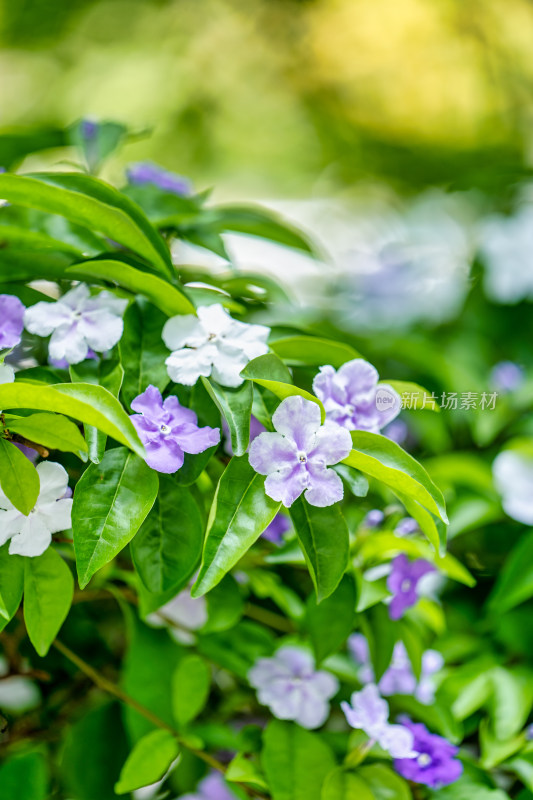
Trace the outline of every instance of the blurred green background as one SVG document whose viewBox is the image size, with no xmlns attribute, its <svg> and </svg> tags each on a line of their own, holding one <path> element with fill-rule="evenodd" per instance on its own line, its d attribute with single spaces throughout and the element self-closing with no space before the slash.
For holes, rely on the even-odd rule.
<svg viewBox="0 0 533 800">
<path fill-rule="evenodd" d="M 355 184 L 377 178 L 408 192 L 434 183 L 453 188 L 497 188 L 528 168 L 532 148 L 531 123 L 533 108 L 533 3 L 525 0 L 217 0 L 0 0 L 0 122 L 3 129 L 40 124 L 63 126 L 84 115 L 125 121 L 135 132 L 152 129 L 152 136 L 138 138 L 107 168 L 114 179 L 126 161 L 150 158 L 191 177 L 199 189 L 217 183 L 226 195 L 293 197 L 336 195 Z"/>
</svg>

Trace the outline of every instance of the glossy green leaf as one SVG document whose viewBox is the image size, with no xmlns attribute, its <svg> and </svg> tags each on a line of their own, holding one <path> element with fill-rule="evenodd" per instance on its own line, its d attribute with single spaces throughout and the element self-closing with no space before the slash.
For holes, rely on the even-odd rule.
<svg viewBox="0 0 533 800">
<path fill-rule="evenodd" d="M 358 774 L 370 788 L 374 796 L 375 800 L 412 800 L 412 795 L 408 784 L 388 766 L 381 764 L 374 764 L 367 766 L 363 766 L 358 770 Z"/>
<path fill-rule="evenodd" d="M 72 523 L 78 575 L 81 588 L 85 587 L 95 572 L 114 558 L 134 537 L 153 505 L 158 491 L 158 474 L 150 469 L 143 460 L 125 448 L 116 448 L 107 451 L 100 464 L 91 464 L 84 473 L 76 486 L 72 512 Z"/>
<path fill-rule="evenodd" d="M 262 762 L 274 800 L 321 800 L 322 788 L 327 776 L 336 765 L 332 752 L 319 735 L 304 729 L 295 724 L 274 720 L 268 724 L 263 736 L 264 746 L 262 753 Z"/>
<path fill-rule="evenodd" d="M 363 431 L 352 431 L 353 448 L 350 454 L 343 462 L 384 483 L 392 488 L 412 498 L 437 516 L 444 522 L 448 522 L 442 494 L 421 465 L 398 445 L 384 436 Z"/>
<path fill-rule="evenodd" d="M 16 205 L 28 207 L 63 216 L 75 223 L 99 232 L 131 249 L 167 274 L 171 274 L 170 257 L 166 246 L 138 206 L 111 186 L 95 178 L 79 173 L 42 173 L 30 176 L 17 175 L 5 173 L 0 176 L 0 196 Z"/>
<path fill-rule="evenodd" d="M 533 703 L 533 685 L 531 672 L 517 669 L 512 669 L 501 667 L 494 667 L 490 673 L 493 689 L 491 705 L 491 712 L 494 733 L 497 739 L 502 740 L 510 739 L 522 729 L 528 719 Z"/>
<path fill-rule="evenodd" d="M 203 523 L 199 509 L 190 491 L 176 484 L 172 477 L 161 475 L 159 492 L 154 505 L 131 544 L 131 550 L 134 563 L 143 583 L 148 590 L 155 593 L 165 592 L 174 587 L 176 592 L 185 585 L 196 569 L 201 557 L 203 542 Z"/>
<path fill-rule="evenodd" d="M 290 514 L 316 591 L 318 603 L 332 594 L 337 587 L 348 565 L 349 545 L 348 527 L 338 504 L 323 508 L 312 506 L 300 496 L 290 508 Z"/>
<path fill-rule="evenodd" d="M 12 618 L 18 609 L 22 598 L 24 582 L 24 566 L 25 558 L 17 555 L 9 555 L 9 541 L 0 548 L 0 616 L 8 620 Z"/>
<path fill-rule="evenodd" d="M 6 409 L 28 408 L 65 414 L 97 428 L 139 454 L 144 456 L 144 449 L 128 416 L 116 398 L 102 387 L 83 383 L 48 385 L 17 381 L 13 383 L 0 385 L 0 408 Z"/>
<path fill-rule="evenodd" d="M 50 797 L 48 789 L 48 772 L 44 754 L 40 752 L 29 752 L 16 754 L 4 761 L 0 767 L 0 783 L 2 800 L 46 800 Z"/>
<path fill-rule="evenodd" d="M 58 633 L 69 612 L 74 592 L 74 580 L 68 566 L 53 548 L 49 547 L 41 556 L 25 559 L 24 592 L 24 619 L 29 638 L 39 655 L 45 656 Z"/>
<path fill-rule="evenodd" d="M 248 758 L 242 753 L 238 753 L 229 764 L 226 771 L 225 776 L 226 781 L 250 784 L 263 790 L 268 790 L 268 787 L 259 770 L 255 759 Z"/>
<path fill-rule="evenodd" d="M 232 449 L 235 456 L 241 456 L 245 453 L 249 445 L 250 427 L 250 420 L 252 411 L 253 395 L 253 384 L 246 380 L 240 387 L 234 388 L 223 387 L 211 379 L 202 378 L 202 382 L 228 424 L 230 432 Z"/>
<path fill-rule="evenodd" d="M 334 770 L 327 776 L 323 786 L 321 800 L 375 800 L 375 796 L 366 782 L 359 776 L 351 772 L 339 768 Z"/>
<path fill-rule="evenodd" d="M 39 476 L 33 464 L 15 445 L 5 439 L 0 438 L 0 487 L 6 496 L 22 514 L 28 515 L 35 505 L 39 494 L 40 486 Z"/>
<path fill-rule="evenodd" d="M 232 458 L 220 479 L 210 511 L 200 573 L 193 589 L 193 596 L 203 595 L 216 585 L 247 551 L 270 523 L 282 505 L 267 496 L 264 489 L 265 478 L 254 471 L 248 461 L 248 456 L 244 456 Z"/>
<path fill-rule="evenodd" d="M 318 604 L 313 596 L 309 600 L 305 622 L 318 663 L 341 647 L 353 630 L 355 617 L 356 595 L 355 581 L 351 575 L 345 575 L 334 592 L 329 597 Z"/>
<path fill-rule="evenodd" d="M 361 357 L 359 353 L 349 345 L 337 341 L 311 336 L 302 335 L 277 339 L 269 344 L 271 348 L 281 359 L 290 364 L 299 365 L 320 366 L 329 365 L 338 368 L 348 361 Z"/>
<path fill-rule="evenodd" d="M 243 377 L 266 388 L 282 400 L 288 397 L 296 395 L 300 396 L 319 405 L 321 409 L 322 421 L 325 421 L 325 411 L 321 402 L 318 398 L 305 390 L 292 384 L 292 377 L 282 361 L 275 355 L 270 353 L 258 357 L 250 361 L 246 367 L 240 372 Z"/>
<path fill-rule="evenodd" d="M 205 660 L 196 654 L 190 654 L 181 659 L 173 676 L 172 689 L 172 699 L 174 716 L 179 726 L 185 726 L 194 719 L 201 712 L 205 705 L 209 695 L 211 674 L 209 667 Z"/>
<path fill-rule="evenodd" d="M 436 520 L 432 514 L 421 506 L 419 503 L 407 495 L 397 491 L 394 492 L 404 506 L 409 515 L 417 521 L 421 531 L 425 534 L 435 551 L 441 555 L 444 555 L 446 551 L 446 527 L 440 520 Z"/>
<path fill-rule="evenodd" d="M 511 551 L 502 569 L 499 574 L 489 599 L 489 606 L 491 611 L 497 615 L 505 612 L 533 597 L 533 531 L 529 531 L 522 535 L 518 542 Z"/>
<path fill-rule="evenodd" d="M 95 280 L 113 283 L 133 293 L 143 295 L 156 305 L 162 312 L 169 316 L 180 314 L 196 314 L 195 307 L 185 294 L 178 290 L 176 286 L 156 275 L 143 271 L 121 261 L 106 259 L 97 259 L 76 264 L 64 270 L 67 276 L 71 274 L 83 275 Z"/>
<path fill-rule="evenodd" d="M 273 211 L 259 206 L 245 206 L 230 205 L 209 208 L 210 218 L 209 223 L 212 228 L 220 232 L 233 232 L 257 237 L 269 240 L 282 245 L 300 250 L 311 255 L 316 253 L 309 239 L 302 233 L 290 225 Z"/>
<path fill-rule="evenodd" d="M 125 794 L 157 782 L 163 777 L 179 753 L 179 747 L 176 739 L 170 731 L 164 730 L 157 730 L 147 734 L 137 742 L 127 759 L 123 767 L 118 781 L 115 786 L 116 794 Z"/>
<path fill-rule="evenodd" d="M 157 307 L 138 297 L 129 307 L 124 316 L 124 330 L 119 345 L 121 362 L 124 370 L 124 379 L 122 389 L 122 396 L 128 405 L 150 385 L 155 385 L 162 393 L 169 382 L 165 360 L 169 353 L 160 335 L 167 318 Z"/>
<path fill-rule="evenodd" d="M 72 422 L 59 414 L 45 413 L 38 413 L 30 416 L 9 421 L 9 430 L 29 440 L 40 444 L 49 449 L 55 449 L 80 455 L 86 455 L 88 448 L 87 444 L 76 425 Z"/>
<path fill-rule="evenodd" d="M 87 359 L 79 364 L 70 366 L 70 374 L 72 382 L 78 382 L 101 386 L 111 393 L 114 397 L 118 397 L 124 376 L 124 372 L 120 363 L 116 361 L 99 361 Z M 85 433 L 89 449 L 89 459 L 94 463 L 99 463 L 104 454 L 107 439 L 106 435 L 93 426 L 85 425 Z"/>
</svg>

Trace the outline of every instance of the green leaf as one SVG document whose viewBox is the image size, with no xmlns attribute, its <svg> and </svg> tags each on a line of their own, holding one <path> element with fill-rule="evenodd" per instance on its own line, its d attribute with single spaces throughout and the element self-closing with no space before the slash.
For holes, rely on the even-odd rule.
<svg viewBox="0 0 533 800">
<path fill-rule="evenodd" d="M 533 529 L 521 536 L 518 542 L 511 552 L 498 576 L 488 602 L 491 613 L 502 614 L 527 600 L 533 596 Z"/>
<path fill-rule="evenodd" d="M 169 282 L 156 275 L 143 271 L 121 261 L 108 259 L 98 259 L 81 262 L 65 269 L 65 275 L 83 275 L 106 283 L 111 282 L 135 294 L 143 295 L 151 301 L 163 312 L 169 316 L 181 314 L 196 314 L 195 307 L 185 294 Z"/>
<path fill-rule="evenodd" d="M 250 427 L 250 420 L 252 411 L 253 395 L 253 384 L 246 381 L 239 387 L 233 388 L 224 387 L 214 381 L 202 377 L 202 381 L 209 394 L 226 420 L 230 431 L 232 448 L 234 455 L 241 456 L 245 453 L 249 445 Z"/>
<path fill-rule="evenodd" d="M 242 753 L 238 753 L 229 764 L 225 776 L 226 780 L 232 782 L 245 783 L 253 785 L 263 789 L 268 790 L 268 786 L 259 771 L 255 761 L 248 758 Z"/>
<path fill-rule="evenodd" d="M 270 523 L 279 510 L 281 504 L 267 496 L 264 489 L 265 478 L 254 471 L 248 461 L 248 456 L 233 457 L 220 479 L 210 511 L 201 569 L 192 593 L 196 597 L 204 594 L 214 587 L 248 550 Z"/>
<path fill-rule="evenodd" d="M 2 795 L 2 800 L 46 800 L 50 796 L 48 792 L 48 778 L 46 762 L 42 752 L 30 752 L 20 755 L 16 755 L 3 762 L 0 768 L 0 783 Z"/>
<path fill-rule="evenodd" d="M 87 444 L 76 425 L 72 422 L 59 414 L 45 413 L 38 413 L 30 416 L 17 419 L 9 422 L 9 430 L 31 441 L 42 445 L 50 449 L 55 449 L 80 455 L 85 455 L 88 449 Z"/>
<path fill-rule="evenodd" d="M 301 335 L 277 339 L 269 344 L 274 353 L 286 362 L 292 365 L 299 365 L 320 366 L 329 365 L 338 368 L 348 361 L 361 357 L 359 353 L 349 345 L 335 341 L 312 336 Z"/>
<path fill-rule="evenodd" d="M 382 382 L 387 386 L 391 386 L 402 398 L 402 395 L 409 395 L 409 403 L 408 408 L 419 410 L 425 409 L 439 413 L 441 410 L 437 400 L 431 401 L 432 393 L 418 384 L 412 382 L 393 380 L 381 381 L 378 387 Z"/>
<path fill-rule="evenodd" d="M 266 239 L 285 246 L 301 250 L 311 255 L 315 255 L 314 247 L 304 235 L 286 222 L 274 212 L 259 206 L 245 206 L 229 205 L 209 208 L 210 217 L 209 225 L 212 229 L 221 233 L 226 232 L 234 232 Z"/>
<path fill-rule="evenodd" d="M 92 425 L 140 455 L 144 457 L 144 449 L 128 416 L 116 398 L 102 387 L 83 383 L 49 385 L 18 381 L 14 383 L 0 385 L 0 409 L 28 408 L 61 413 L 75 418 L 86 424 Z"/>
<path fill-rule="evenodd" d="M 123 767 L 118 781 L 115 786 L 116 794 L 125 794 L 157 782 L 164 776 L 172 763 L 177 757 L 179 753 L 179 747 L 175 737 L 169 730 L 157 730 L 147 734 L 137 742 Z"/>
<path fill-rule="evenodd" d="M 417 521 L 421 530 L 426 536 L 436 552 L 444 557 L 446 550 L 446 527 L 440 520 L 436 521 L 434 517 L 430 512 L 425 510 L 419 503 L 403 493 L 395 491 L 395 493 L 404 506 L 409 515 Z"/>
<path fill-rule="evenodd" d="M 74 592 L 74 580 L 67 565 L 51 546 L 41 556 L 25 559 L 24 590 L 24 619 L 30 640 L 40 656 L 45 656 L 58 633 L 69 612 Z"/>
<path fill-rule="evenodd" d="M 326 599 L 317 605 L 315 598 L 311 596 L 308 603 L 306 618 L 306 626 L 311 639 L 318 663 L 341 647 L 353 630 L 356 600 L 356 589 L 352 575 L 345 575 L 334 592 Z"/>
<path fill-rule="evenodd" d="M 173 274 L 169 252 L 164 243 L 138 206 L 111 186 L 97 179 L 78 173 L 42 173 L 31 176 L 24 176 L 5 173 L 0 176 L 0 197 L 16 205 L 33 208 L 65 217 L 70 221 L 101 233 L 127 247 L 167 274 Z"/>
<path fill-rule="evenodd" d="M 442 494 L 421 465 L 398 445 L 384 436 L 363 431 L 352 431 L 353 448 L 349 456 L 342 462 L 354 467 L 386 484 L 394 490 L 402 493 L 415 500 L 446 523 L 448 522 Z"/>
<path fill-rule="evenodd" d="M 320 800 L 323 786 L 326 777 L 336 765 L 331 750 L 322 740 L 319 735 L 303 729 L 295 724 L 274 720 L 268 724 L 263 736 L 264 746 L 262 753 L 262 762 L 271 791 L 273 800 Z"/>
<path fill-rule="evenodd" d="M 127 405 L 131 407 L 131 402 L 151 384 L 163 392 L 169 382 L 165 361 L 168 351 L 161 337 L 162 328 L 166 321 L 166 315 L 153 305 L 139 297 L 129 307 L 124 316 L 124 330 L 119 345 L 121 362 L 124 370 L 124 380 L 122 388 L 122 395 Z"/>
<path fill-rule="evenodd" d="M 349 547 L 349 537 L 347 524 L 337 504 L 324 508 L 313 507 L 300 497 L 290 508 L 290 513 L 316 592 L 319 603 L 333 593 L 340 581 L 348 565 Z"/>
<path fill-rule="evenodd" d="M 367 479 L 362 473 L 347 465 L 341 463 L 333 466 L 333 468 L 342 479 L 344 484 L 348 487 L 351 493 L 356 497 L 366 497 L 369 490 L 369 483 Z"/>
<path fill-rule="evenodd" d="M 169 476 L 161 475 L 159 493 L 151 510 L 131 544 L 131 551 L 135 566 L 144 585 L 150 592 L 157 593 L 166 592 L 174 587 L 176 592 L 185 585 L 196 569 L 201 557 L 203 542 L 203 523 L 199 509 L 190 491 L 180 486 Z"/>
<path fill-rule="evenodd" d="M 0 437 L 0 487 L 6 496 L 20 512 L 27 516 L 34 507 L 40 491 L 40 483 L 38 474 L 33 464 L 15 445 Z"/>
<path fill-rule="evenodd" d="M 185 726 L 199 715 L 206 703 L 209 695 L 211 674 L 209 667 L 205 660 L 196 654 L 190 654 L 181 659 L 173 676 L 172 689 L 172 699 L 174 716 L 179 726 Z"/>
<path fill-rule="evenodd" d="M 375 800 L 375 796 L 366 782 L 356 774 L 346 771 L 341 768 L 337 768 L 330 773 L 325 780 L 321 796 L 321 800 Z"/>
<path fill-rule="evenodd" d="M 119 361 L 96 361 L 89 358 L 79 364 L 70 366 L 70 374 L 72 382 L 79 382 L 102 386 L 114 396 L 118 398 L 124 375 L 123 369 Z M 99 463 L 103 457 L 107 439 L 106 435 L 93 426 L 85 425 L 85 433 L 89 447 L 89 459 L 94 463 Z"/>
<path fill-rule="evenodd" d="M 158 474 L 150 469 L 142 459 L 124 448 L 116 448 L 106 452 L 100 464 L 91 464 L 84 473 L 76 486 L 72 511 L 72 526 L 80 587 L 84 588 L 96 571 L 113 559 L 133 538 L 153 505 L 158 491 Z"/>
<path fill-rule="evenodd" d="M 532 675 L 530 671 L 498 667 L 494 667 L 491 671 L 490 675 L 492 683 L 491 713 L 494 733 L 498 740 L 508 740 L 520 731 L 526 722 L 533 704 L 533 690 Z"/>
<path fill-rule="evenodd" d="M 7 620 L 11 619 L 19 608 L 23 593 L 24 579 L 24 557 L 9 554 L 9 541 L 0 548 L 0 616 Z"/>
<path fill-rule="evenodd" d="M 394 646 L 400 635 L 400 631 L 396 623 L 391 620 L 387 608 L 382 604 L 377 604 L 366 610 L 360 617 L 361 628 L 368 641 L 370 655 L 374 670 L 376 683 L 378 682 L 390 665 L 393 654 Z"/>
<path fill-rule="evenodd" d="M 380 764 L 375 764 L 368 766 L 363 766 L 358 770 L 358 774 L 370 788 L 376 800 L 412 800 L 412 795 L 407 782 L 400 777 L 387 766 Z"/>
<path fill-rule="evenodd" d="M 258 357 L 250 361 L 240 373 L 243 377 L 266 388 L 282 400 L 288 397 L 296 395 L 300 396 L 319 405 L 323 422 L 325 418 L 325 410 L 319 399 L 305 390 L 293 385 L 291 375 L 281 360 L 275 355 L 270 353 Z"/>
<path fill-rule="evenodd" d="M 68 142 L 67 131 L 63 128 L 49 125 L 29 128 L 19 128 L 0 134 L 0 163 L 8 170 L 28 155 L 47 149 L 64 147 Z"/>
</svg>

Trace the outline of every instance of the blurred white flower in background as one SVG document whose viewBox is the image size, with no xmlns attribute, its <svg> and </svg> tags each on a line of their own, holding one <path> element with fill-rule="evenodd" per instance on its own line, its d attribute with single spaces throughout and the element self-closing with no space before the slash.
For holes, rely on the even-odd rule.
<svg viewBox="0 0 533 800">
<path fill-rule="evenodd" d="M 485 277 L 485 288 L 488 295 L 494 301 L 507 304 L 516 303 L 524 299 L 533 299 L 533 205 L 523 205 L 511 216 L 493 216 L 484 221 L 480 226 L 479 243 L 480 253 L 486 268 Z"/>
<path fill-rule="evenodd" d="M 493 462 L 493 473 L 495 486 L 501 497 L 504 510 L 512 518 L 527 525 L 533 525 L 533 459 L 519 452 L 508 450 L 500 453 Z"/>
<path fill-rule="evenodd" d="M 8 664 L 4 658 L 0 656 L 0 707 L 4 712 L 23 713 L 38 707 L 41 701 L 41 694 L 38 686 L 32 679 L 22 676 L 4 677 L 8 675 Z"/>
</svg>

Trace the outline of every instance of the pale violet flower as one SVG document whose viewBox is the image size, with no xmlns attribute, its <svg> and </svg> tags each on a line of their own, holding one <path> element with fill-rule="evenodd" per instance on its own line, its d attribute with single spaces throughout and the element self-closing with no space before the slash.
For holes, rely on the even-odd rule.
<svg viewBox="0 0 533 800">
<path fill-rule="evenodd" d="M 253 359 L 268 352 L 267 340 L 271 329 L 262 325 L 247 324 L 233 319 L 220 303 L 208 306 L 200 306 L 197 311 L 198 316 L 186 315 L 172 317 L 164 325 L 162 335 L 165 344 L 172 351 L 166 362 L 169 376 L 174 382 L 192 386 L 200 376 L 211 377 L 222 385 L 229 387 L 236 387 L 242 384 L 244 379 L 240 375 L 241 370 Z"/>
<path fill-rule="evenodd" d="M 55 302 L 42 301 L 27 309 L 24 316 L 24 325 L 29 332 L 43 336 L 51 335 L 49 346 L 49 354 L 51 359 L 60 361 L 64 359 L 69 364 L 76 364 L 84 360 L 91 349 L 97 352 L 104 352 L 115 346 L 122 336 L 123 328 L 122 316 L 128 304 L 127 300 L 121 299 L 106 290 L 92 296 L 87 285 L 79 284 Z"/>
<path fill-rule="evenodd" d="M 351 695 L 351 705 L 345 701 L 340 704 L 350 726 L 364 731 L 370 739 L 375 741 L 394 758 L 412 758 L 417 754 L 413 749 L 414 738 L 411 732 L 402 725 L 389 724 L 389 707 L 387 702 L 381 697 L 376 684 L 369 684 L 362 690 Z"/>
<path fill-rule="evenodd" d="M 195 792 L 186 794 L 181 796 L 181 800 L 236 800 L 236 796 L 231 792 L 224 778 L 220 773 L 213 772 L 208 775 L 199 783 Z"/>
<path fill-rule="evenodd" d="M 499 362 L 492 368 L 489 379 L 491 386 L 498 391 L 504 394 L 513 392 L 521 388 L 525 381 L 525 373 L 522 367 L 518 364 L 508 360 Z"/>
<path fill-rule="evenodd" d="M 154 186 L 162 191 L 180 196 L 186 196 L 192 194 L 192 188 L 188 180 L 157 165 L 150 162 L 139 162 L 130 165 L 127 170 L 127 174 L 128 182 L 134 186 Z"/>
<path fill-rule="evenodd" d="M 392 569 L 387 579 L 387 588 L 392 595 L 392 599 L 389 605 L 389 615 L 392 620 L 399 620 L 408 608 L 416 604 L 418 600 L 418 584 L 423 577 L 431 572 L 435 572 L 435 567 L 425 559 L 418 559 L 410 561 L 404 553 L 395 557 L 392 563 Z"/>
<path fill-rule="evenodd" d="M 68 491 L 68 476 L 66 471 L 60 464 L 53 462 L 42 462 L 36 467 L 40 481 L 40 492 L 34 507 L 27 516 L 18 511 L 0 489 L 0 546 L 10 540 L 9 553 L 30 557 L 40 556 L 52 542 L 52 534 L 70 529 L 71 519 L 72 499 L 65 496 Z"/>
<path fill-rule="evenodd" d="M 337 371 L 331 366 L 323 366 L 313 382 L 313 390 L 322 402 L 326 411 L 327 418 L 350 430 L 361 430 L 377 433 L 397 416 L 401 409 L 401 399 L 397 392 L 388 384 L 378 384 L 379 375 L 376 369 L 368 362 L 361 358 L 345 363 Z"/>
<path fill-rule="evenodd" d="M 131 406 L 136 413 L 130 417 L 145 447 L 147 464 L 154 470 L 164 473 L 174 473 L 183 466 L 185 453 L 198 454 L 215 445 L 220 441 L 220 432 L 219 428 L 199 427 L 196 412 L 181 405 L 177 397 L 172 395 L 163 401 L 160 391 L 154 386 L 150 385 L 146 390 L 132 401 Z"/>
<path fill-rule="evenodd" d="M 162 626 L 167 621 L 190 631 L 194 631 L 203 627 L 208 619 L 207 605 L 205 596 L 197 598 L 192 597 L 189 588 L 186 588 L 159 609 L 156 613 L 149 615 L 148 620 L 153 626 Z"/>
<path fill-rule="evenodd" d="M 525 299 L 533 300 L 533 207 L 525 204 L 511 216 L 493 216 L 482 224 L 480 232 L 480 251 L 486 268 L 484 284 L 489 297 L 498 302 L 508 304 L 516 303 Z"/>
<path fill-rule="evenodd" d="M 533 459 L 515 451 L 508 450 L 500 453 L 493 462 L 493 474 L 495 486 L 501 497 L 504 510 L 512 518 L 527 525 L 533 525 Z"/>
<path fill-rule="evenodd" d="M 284 399 L 272 416 L 272 420 L 276 433 L 266 432 L 256 437 L 250 446 L 249 461 L 255 471 L 266 476 L 265 491 L 267 495 L 289 507 L 304 491 L 307 502 L 314 506 L 323 507 L 330 506 L 343 498 L 343 487 L 341 479 L 334 470 L 327 468 L 347 458 L 352 446 L 350 432 L 329 420 L 322 426 L 320 408 L 315 402 L 306 400 L 299 396 L 292 396 Z"/>
<path fill-rule="evenodd" d="M 0 349 L 11 349 L 20 343 L 23 329 L 23 318 L 25 310 L 24 306 L 18 297 L 12 295 L 0 294 Z"/>
<path fill-rule="evenodd" d="M 413 736 L 414 746 L 416 757 L 394 756 L 394 769 L 406 779 L 436 789 L 453 783 L 459 779 L 463 772 L 463 765 L 456 757 L 459 751 L 457 747 L 453 745 L 444 738 L 432 733 L 421 723 L 414 723 L 407 718 L 401 718 L 402 726 Z"/>
<path fill-rule="evenodd" d="M 269 707 L 275 717 L 286 720 L 294 720 L 303 727 L 313 729 L 323 725 L 329 714 L 329 699 L 338 692 L 339 685 L 337 679 L 327 671 L 316 671 L 314 660 L 308 652 L 294 646 L 284 646 L 277 651 L 272 658 L 260 658 L 248 674 L 250 683 L 257 691 L 257 695 L 260 703 Z"/>
</svg>

